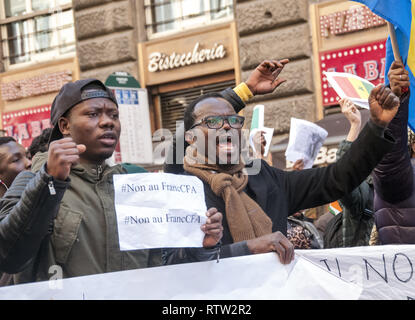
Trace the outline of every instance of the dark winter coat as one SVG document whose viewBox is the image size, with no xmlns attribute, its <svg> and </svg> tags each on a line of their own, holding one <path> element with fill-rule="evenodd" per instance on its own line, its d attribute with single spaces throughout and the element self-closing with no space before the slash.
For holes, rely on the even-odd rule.
<svg viewBox="0 0 415 320">
<path fill-rule="evenodd" d="M 414 176 L 415 172 L 408 153 L 408 137 L 407 128 L 409 101 L 409 94 L 405 94 L 401 99 L 401 104 L 398 112 L 394 119 L 389 124 L 388 128 L 397 141 L 391 151 L 387 153 L 376 167 L 373 176 L 375 191 L 375 199 L 374 203 L 375 215 L 375 221 L 379 236 L 379 240 L 381 244 L 415 244 L 415 180 Z"/>
<path fill-rule="evenodd" d="M 324 248 L 352 247 L 357 246 L 365 246 L 369 244 L 370 234 L 372 230 L 374 222 L 373 201 L 373 185 L 369 176 L 360 186 L 339 200 L 341 207 L 344 210 L 335 217 L 328 223 L 324 237 Z M 340 144 L 336 155 L 337 161 L 344 156 L 353 143 L 344 139 Z"/>
<path fill-rule="evenodd" d="M 265 161 L 261 160 L 261 167 L 258 174 L 250 175 L 245 192 L 258 203 L 267 215 L 271 218 L 273 225 L 272 232 L 279 231 L 286 235 L 287 227 L 287 217 L 300 210 L 314 207 L 334 201 L 353 191 L 370 173 L 386 152 L 390 150 L 394 143 L 392 137 L 388 135 L 383 136 L 383 129 L 378 127 L 369 121 L 362 131 L 357 140 L 350 146 L 350 150 L 337 162 L 326 167 L 287 172 L 270 166 Z M 207 208 L 214 207 L 224 215 L 223 227 L 224 233 L 222 240 L 223 246 L 222 251 L 226 253 L 226 245 L 233 243 L 226 219 L 226 211 L 223 199 L 215 195 L 209 185 L 205 183 L 205 196 Z"/>
</svg>

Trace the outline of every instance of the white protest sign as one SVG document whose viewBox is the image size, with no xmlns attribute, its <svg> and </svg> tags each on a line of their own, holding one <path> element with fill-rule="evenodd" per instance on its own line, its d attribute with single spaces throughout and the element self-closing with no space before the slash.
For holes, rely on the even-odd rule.
<svg viewBox="0 0 415 320">
<path fill-rule="evenodd" d="M 133 174 L 114 175 L 115 205 L 120 246 L 120 250 L 131 250 L 168 247 L 202 247 L 204 234 L 199 227 L 206 222 L 206 208 L 203 183 L 197 177 L 162 173 L 139 173 Z"/>
<path fill-rule="evenodd" d="M 415 277 L 414 273 L 415 263 L 415 245 L 387 245 L 383 246 L 372 246 L 336 249 L 314 250 L 296 250 L 296 255 L 301 256 L 324 268 L 334 274 L 346 280 L 357 284 L 363 288 L 361 299 L 376 299 L 411 300 L 415 299 Z"/>
<path fill-rule="evenodd" d="M 222 300 L 293 299 L 338 299 L 355 300 L 360 296 L 361 288 L 351 283 L 347 282 L 306 260 L 298 257 L 289 265 L 282 265 L 275 253 L 262 254 L 223 259 L 218 263 L 214 261 L 200 262 L 126 271 L 71 278 L 62 280 L 61 289 L 53 289 L 49 281 L 13 286 L 6 288 L 0 288 L 0 300 L 14 299 L 53 300 L 64 299 L 78 300 L 85 299 L 104 299 L 109 300 L 120 299 L 165 300 L 170 299 L 179 300 L 183 299 L 192 300 L 211 300 L 218 299 Z"/>
<path fill-rule="evenodd" d="M 311 122 L 301 119 L 291 118 L 289 141 L 285 154 L 287 160 L 294 162 L 302 158 L 304 162 L 304 169 L 311 168 L 324 141 L 329 133 L 326 130 Z"/>
<path fill-rule="evenodd" d="M 272 140 L 274 129 L 275 128 L 269 128 L 264 126 L 264 105 L 256 105 L 253 110 L 253 114 L 252 117 L 250 134 L 249 138 L 250 144 L 255 153 L 256 151 L 255 145 L 253 139 L 257 132 L 263 131 L 265 132 L 264 136 L 266 143 L 265 147 L 264 154 L 263 156 L 267 156 L 269 151 L 269 150 Z"/>
</svg>

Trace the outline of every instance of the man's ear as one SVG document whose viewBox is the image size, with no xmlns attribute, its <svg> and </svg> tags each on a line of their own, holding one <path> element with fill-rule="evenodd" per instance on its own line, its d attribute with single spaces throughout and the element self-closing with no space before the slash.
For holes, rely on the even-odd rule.
<svg viewBox="0 0 415 320">
<path fill-rule="evenodd" d="M 58 121 L 58 123 L 59 129 L 63 136 L 66 136 L 70 135 L 70 128 L 69 119 L 64 117 L 60 117 Z"/>
<path fill-rule="evenodd" d="M 194 143 L 194 136 L 193 132 L 189 131 L 186 131 L 185 134 L 185 140 L 189 145 L 190 143 L 190 145 Z"/>
<path fill-rule="evenodd" d="M 412 154 L 414 154 L 415 152 L 415 143 L 412 143 L 411 147 L 412 149 Z"/>
</svg>

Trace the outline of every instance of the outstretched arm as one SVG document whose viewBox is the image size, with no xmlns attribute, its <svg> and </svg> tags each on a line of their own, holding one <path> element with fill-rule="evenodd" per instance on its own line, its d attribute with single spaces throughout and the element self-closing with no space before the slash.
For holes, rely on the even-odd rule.
<svg viewBox="0 0 415 320">
<path fill-rule="evenodd" d="M 373 173 L 374 186 L 376 194 L 386 201 L 393 203 L 400 202 L 408 198 L 412 194 L 413 182 L 413 178 L 412 167 L 407 147 L 408 136 L 407 131 L 408 112 L 409 102 L 409 93 L 402 94 L 402 88 L 409 87 L 409 80 L 408 73 L 404 68 L 403 64 L 395 61 L 392 65 L 388 75 L 392 91 L 400 97 L 400 107 L 398 112 L 388 126 L 388 128 L 396 139 L 396 143 L 393 147 L 391 151 L 387 153 L 376 167 Z"/>
<path fill-rule="evenodd" d="M 353 103 L 353 102 L 348 99 L 342 99 L 339 101 L 341 108 L 341 110 L 343 114 L 349 122 L 350 123 L 350 127 L 346 140 L 351 142 L 355 141 L 359 134 L 361 127 L 361 113 Z"/>
<path fill-rule="evenodd" d="M 393 94 L 389 88 L 382 86 L 378 86 L 372 90 L 369 100 L 371 115 L 370 120 L 354 143 L 352 144 L 349 152 L 341 159 L 337 162 L 325 168 L 321 168 L 280 173 L 285 181 L 285 187 L 289 205 L 289 212 L 293 213 L 299 210 L 324 204 L 339 199 L 360 185 L 364 179 L 368 176 L 377 164 L 393 145 L 393 137 L 388 137 L 388 134 L 384 132 L 385 128 L 395 115 L 399 106 L 399 99 Z"/>
<path fill-rule="evenodd" d="M 351 192 L 347 194 L 339 200 L 342 206 L 343 206 L 347 209 L 350 216 L 346 217 L 346 221 L 350 223 L 356 220 L 355 224 L 360 224 L 361 218 L 370 218 L 370 213 L 364 214 L 366 208 L 372 210 L 373 197 L 368 183 L 364 181 L 355 189 Z M 348 133 L 347 138 L 340 143 L 338 150 L 336 154 L 337 162 L 346 154 L 346 152 L 350 149 L 352 142 L 356 140 L 360 132 L 361 122 L 361 116 L 360 112 L 354 104 L 349 99 L 343 99 L 339 101 L 342 112 L 350 124 L 350 129 Z"/>
</svg>

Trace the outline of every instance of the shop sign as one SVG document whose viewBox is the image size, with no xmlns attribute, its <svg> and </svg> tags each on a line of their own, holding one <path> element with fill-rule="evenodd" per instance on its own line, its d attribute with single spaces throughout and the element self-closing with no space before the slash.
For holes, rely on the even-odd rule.
<svg viewBox="0 0 415 320">
<path fill-rule="evenodd" d="M 42 106 L 16 111 L 3 113 L 2 118 L 3 124 L 3 128 L 6 132 L 6 135 L 13 137 L 26 148 L 29 147 L 33 139 L 41 134 L 42 131 L 47 128 L 52 127 L 50 121 L 50 115 L 51 105 Z"/>
<path fill-rule="evenodd" d="M 236 45 L 237 35 L 237 30 L 235 22 L 230 23 L 221 24 L 193 30 L 168 37 L 156 39 L 150 41 L 138 43 L 140 82 L 142 87 L 164 84 L 187 79 L 197 78 L 222 72 L 234 70 L 238 58 L 238 49 Z"/>
<path fill-rule="evenodd" d="M 198 41 L 194 46 L 193 50 L 186 53 L 178 53 L 174 52 L 170 55 L 160 52 L 154 52 L 149 55 L 149 61 L 148 68 L 149 72 L 154 72 L 173 69 L 187 66 L 193 64 L 198 64 L 207 61 L 215 60 L 224 58 L 226 55 L 226 50 L 224 45 L 215 43 L 211 48 L 203 49 Z"/>
<path fill-rule="evenodd" d="M 366 30 L 372 28 L 386 25 L 386 21 L 372 12 L 369 8 L 356 4 L 346 10 L 335 12 L 325 15 L 320 16 L 320 36 L 323 38 L 327 38 L 331 35 L 336 36 L 358 31 Z"/>
<path fill-rule="evenodd" d="M 67 70 L 53 73 L 42 74 L 34 77 L 23 79 L 6 83 L 0 83 L 1 99 L 4 101 L 9 101 L 36 96 L 59 91 L 63 85 L 71 81 L 72 81 L 72 71 Z"/>
<path fill-rule="evenodd" d="M 356 46 L 322 52 L 319 53 L 320 71 L 321 82 L 322 88 L 321 87 L 323 106 L 329 106 L 338 104 L 339 98 L 335 91 L 328 82 L 323 72 L 344 72 L 354 74 L 367 80 L 376 85 L 384 82 L 385 68 L 385 46 L 386 40 L 383 40 L 370 43 L 362 44 Z"/>
</svg>

